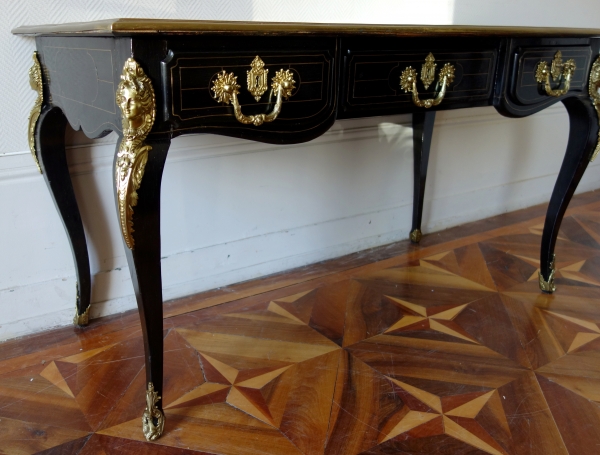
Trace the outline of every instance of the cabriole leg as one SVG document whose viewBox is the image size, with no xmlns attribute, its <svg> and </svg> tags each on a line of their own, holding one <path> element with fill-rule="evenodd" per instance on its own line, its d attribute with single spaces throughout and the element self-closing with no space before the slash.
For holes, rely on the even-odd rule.
<svg viewBox="0 0 600 455">
<path fill-rule="evenodd" d="M 545 292 L 550 293 L 555 291 L 554 278 L 554 250 L 559 230 L 564 214 L 582 176 L 589 162 L 598 138 L 598 120 L 593 105 L 589 99 L 572 97 L 563 100 L 569 116 L 570 128 L 567 150 L 549 203 L 544 226 L 541 248 L 539 281 L 540 289 Z"/>
<path fill-rule="evenodd" d="M 132 237 L 134 241 L 132 250 L 124 240 L 124 245 L 140 316 L 144 343 L 147 392 L 147 405 L 143 419 L 143 431 L 148 440 L 157 439 L 162 433 L 164 422 L 161 399 L 163 383 L 163 326 L 161 266 L 160 261 L 160 191 L 162 174 L 170 142 L 168 139 L 160 141 L 147 140 L 146 144 L 150 147 L 141 184 L 137 190 L 137 203 L 133 208 L 132 219 Z"/>
<path fill-rule="evenodd" d="M 421 227 L 425 187 L 428 163 L 434 124 L 435 116 L 435 111 L 422 111 L 412 114 L 413 124 L 414 173 L 413 212 L 412 225 L 410 238 L 413 243 L 419 243 L 422 236 Z"/>
<path fill-rule="evenodd" d="M 114 161 L 116 206 L 125 249 L 140 316 L 145 350 L 146 391 L 146 407 L 142 419 L 142 430 L 147 440 L 155 440 L 161 436 L 165 423 L 161 399 L 163 383 L 163 353 L 162 288 L 160 256 L 160 189 L 163 170 L 170 143 L 170 137 L 164 136 L 146 140 L 154 124 L 156 109 L 154 89 L 143 69 L 132 57 L 125 62 L 117 92 L 116 101 L 122 113 L 122 137 L 117 147 Z"/>
<path fill-rule="evenodd" d="M 67 120 L 62 111 L 57 106 L 44 109 L 37 122 L 35 141 L 41 171 L 61 218 L 70 242 L 76 270 L 77 282 L 76 313 L 74 319 L 74 325 L 83 326 L 88 325 L 91 293 L 91 282 L 89 260 L 86 240 L 83 226 L 68 168 L 65 151 L 65 131 L 67 124 Z"/>
</svg>

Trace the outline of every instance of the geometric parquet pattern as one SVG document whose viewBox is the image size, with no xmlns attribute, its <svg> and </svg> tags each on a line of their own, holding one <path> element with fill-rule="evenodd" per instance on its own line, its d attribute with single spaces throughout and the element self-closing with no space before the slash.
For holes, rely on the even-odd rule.
<svg viewBox="0 0 600 455">
<path fill-rule="evenodd" d="M 0 345 L 0 454 L 181 454 L 382 455 L 387 454 L 492 455 L 600 454 L 600 196 L 587 201 L 570 210 L 564 220 L 556 249 L 556 294 L 540 294 L 536 277 L 543 219 L 538 216 L 488 229 L 474 227 L 471 234 L 437 242 L 425 236 L 420 247 L 398 244 L 396 253 L 373 253 L 352 261 L 334 261 L 297 274 L 290 272 L 265 284 L 258 281 L 252 291 L 230 290 L 229 300 L 206 308 L 206 296 L 170 304 L 165 321 L 165 389 L 162 397 L 167 421 L 163 437 L 152 443 L 145 442 L 141 429 L 145 386 L 142 335 L 136 313 L 93 323 L 84 330 L 65 329 Z"/>
</svg>

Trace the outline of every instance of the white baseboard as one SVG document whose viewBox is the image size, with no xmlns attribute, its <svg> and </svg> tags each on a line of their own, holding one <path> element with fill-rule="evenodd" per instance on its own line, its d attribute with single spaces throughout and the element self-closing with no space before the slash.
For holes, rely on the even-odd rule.
<svg viewBox="0 0 600 455">
<path fill-rule="evenodd" d="M 179 138 L 174 140 L 167 164 L 171 173 L 164 184 L 176 204 L 162 208 L 173 220 L 163 220 L 163 297 L 167 300 L 259 277 L 408 238 L 412 213 L 412 144 L 409 115 L 341 121 L 322 137 L 310 143 L 286 147 L 288 155 L 278 169 L 286 169 L 286 159 L 296 166 L 292 171 L 309 173 L 324 163 L 315 159 L 333 149 L 328 166 L 334 169 L 342 168 L 330 185 L 316 173 L 308 184 L 322 185 L 310 197 L 322 195 L 321 207 L 314 210 L 297 193 L 312 189 L 285 188 L 286 176 L 274 183 L 272 191 L 282 191 L 281 199 L 294 201 L 301 214 L 287 207 L 264 209 L 252 222 L 254 227 L 242 226 L 211 238 L 212 232 L 244 218 L 245 214 L 215 212 L 208 223 L 207 212 L 236 201 L 229 199 L 206 202 L 203 192 L 198 197 L 185 191 L 195 182 L 179 185 L 178 172 L 193 168 L 201 172 L 207 168 L 223 171 L 231 162 L 235 166 L 252 154 L 269 166 L 281 154 L 282 147 L 207 135 Z M 566 118 L 563 106 L 555 106 L 536 115 L 526 126 L 533 129 L 550 126 L 557 136 L 534 142 L 526 133 L 514 137 L 511 144 L 489 142 L 475 155 L 473 141 L 461 148 L 461 140 L 470 136 L 475 141 L 482 141 L 495 129 L 510 131 L 522 122 L 503 118 L 490 108 L 439 113 L 436 123 L 422 229 L 427 233 L 547 201 L 554 183 L 566 141 L 562 125 Z M 28 245 L 28 267 L 0 270 L 0 341 L 55 327 L 72 324 L 75 298 L 75 279 L 66 238 L 44 187 L 28 152 L 0 156 L 0 209 L 17 217 L 12 226 L 0 227 L 0 235 Z M 99 238 L 90 214 L 83 214 L 91 237 L 93 280 L 92 319 L 136 308 L 129 272 L 122 251 L 109 189 L 103 192 L 95 188 L 97 210 L 107 212 L 104 222 L 110 231 L 106 238 Z M 110 183 L 114 144 L 110 137 L 92 146 L 77 135 L 71 140 L 84 142 L 72 146 L 69 155 L 78 198 L 89 198 L 90 185 Z M 506 154 L 507 148 L 528 147 L 527 158 L 534 161 L 545 155 L 548 169 L 532 166 L 530 172 L 507 169 L 501 161 L 494 179 L 468 167 L 470 162 L 489 161 L 499 154 Z M 577 192 L 598 189 L 600 180 L 600 163 L 588 168 Z M 199 235 L 181 231 L 181 207 L 191 207 L 200 213 L 185 214 L 201 226 Z M 18 217 L 34 207 L 47 218 L 47 222 L 20 224 Z M 348 195 L 330 199 L 330 193 L 339 191 L 338 183 L 347 179 L 357 179 L 357 187 L 350 185 Z M 372 161 L 383 159 L 399 169 L 384 169 L 380 180 Z M 10 262 L 24 245 L 5 245 L 3 255 Z M 454 181 L 448 177 L 452 165 L 465 168 L 462 179 Z M 538 141 L 544 149 L 557 142 L 554 150 L 537 149 Z M 364 200 L 356 201 L 346 199 L 364 195 Z M 249 181 L 259 190 L 261 181 Z M 338 207 L 336 201 L 342 201 L 347 207 Z M 23 188 L 30 188 L 31 194 L 24 194 Z"/>
</svg>

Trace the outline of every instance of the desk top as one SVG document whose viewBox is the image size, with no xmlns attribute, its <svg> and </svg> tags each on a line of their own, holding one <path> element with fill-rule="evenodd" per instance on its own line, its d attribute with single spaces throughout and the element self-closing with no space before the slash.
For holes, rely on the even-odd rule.
<svg viewBox="0 0 600 455">
<path fill-rule="evenodd" d="M 557 37 L 600 36 L 600 29 L 529 27 L 468 26 L 458 25 L 388 25 L 366 24 L 334 24 L 312 23 L 219 21 L 148 19 L 121 18 L 95 21 L 18 27 L 12 30 L 12 34 L 43 35 L 55 34 L 68 35 L 90 35 L 111 36 L 145 34 L 241 34 L 260 35 L 283 34 L 302 35 L 307 34 L 316 35 L 358 35 L 362 34 L 400 36 L 470 36 L 523 37 L 552 36 Z"/>
</svg>

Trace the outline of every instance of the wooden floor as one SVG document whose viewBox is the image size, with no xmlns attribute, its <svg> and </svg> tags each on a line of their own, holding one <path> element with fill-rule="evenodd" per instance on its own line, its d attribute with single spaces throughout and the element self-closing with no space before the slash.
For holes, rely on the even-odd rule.
<svg viewBox="0 0 600 455">
<path fill-rule="evenodd" d="M 600 453 L 600 192 L 576 197 L 563 224 L 557 246 L 557 292 L 553 295 L 540 294 L 537 281 L 538 256 L 545 207 L 540 206 L 430 235 L 417 247 L 404 242 L 165 304 L 165 434 L 156 443 L 145 443 L 141 429 L 145 385 L 141 332 L 136 312 L 95 321 L 85 330 L 67 328 L 0 344 L 0 454 L 156 454 L 284 454 L 437 454 L 464 455 L 487 454 L 592 455 Z"/>
</svg>

